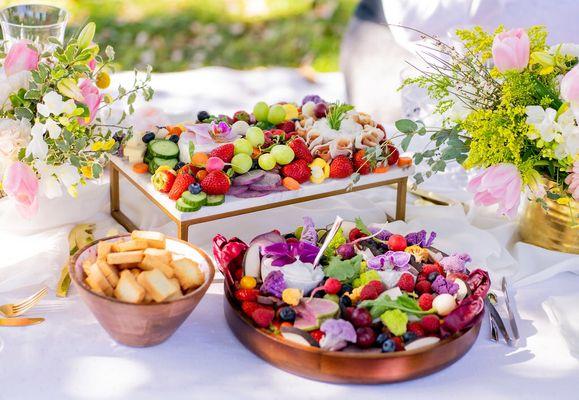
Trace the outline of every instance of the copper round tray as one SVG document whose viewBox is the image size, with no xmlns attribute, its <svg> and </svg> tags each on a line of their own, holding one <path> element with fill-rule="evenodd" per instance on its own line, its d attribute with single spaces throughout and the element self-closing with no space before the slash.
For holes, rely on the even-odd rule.
<svg viewBox="0 0 579 400">
<path fill-rule="evenodd" d="M 450 365 L 459 359 L 471 348 L 478 336 L 482 322 L 482 318 L 472 327 L 466 331 L 433 345 L 419 349 L 395 353 L 343 352 L 324 351 L 317 348 L 299 345 L 274 336 L 254 326 L 252 321 L 246 317 L 236 304 L 226 284 L 224 288 L 226 300 L 224 304 L 224 313 L 229 326 L 239 341 L 252 352 L 276 367 L 303 377 L 316 380 L 335 383 L 373 384 L 388 383 L 408 380 L 434 373 Z"/>
</svg>

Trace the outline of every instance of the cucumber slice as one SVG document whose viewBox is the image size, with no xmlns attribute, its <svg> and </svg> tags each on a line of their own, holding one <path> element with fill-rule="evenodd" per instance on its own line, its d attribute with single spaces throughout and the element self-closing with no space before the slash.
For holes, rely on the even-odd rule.
<svg viewBox="0 0 579 400">
<path fill-rule="evenodd" d="M 202 207 L 195 207 L 187 204 L 183 199 L 184 198 L 179 198 L 176 203 L 176 209 L 182 212 L 193 212 L 198 210 Z"/>
<path fill-rule="evenodd" d="M 180 161 L 177 159 L 163 159 L 155 157 L 156 158 L 153 158 L 151 163 L 155 165 L 156 166 L 155 171 L 158 167 L 162 166 L 166 166 L 165 165 L 171 168 L 171 169 L 175 167 L 175 165 Z"/>
<path fill-rule="evenodd" d="M 179 154 L 179 149 L 177 144 L 169 140 L 159 139 L 161 140 L 152 140 L 148 145 L 148 150 L 151 155 L 156 158 L 167 159 L 173 159 L 178 158 Z"/>
<path fill-rule="evenodd" d="M 211 195 L 207 196 L 207 206 L 217 206 L 223 204 L 225 200 L 225 196 L 223 195 Z"/>
<path fill-rule="evenodd" d="M 205 194 L 207 193 L 201 192 L 197 194 L 192 194 L 191 192 L 187 191 L 183 193 L 181 197 L 185 203 L 193 207 L 199 207 L 199 208 L 207 204 L 207 197 L 209 197 Z"/>
</svg>

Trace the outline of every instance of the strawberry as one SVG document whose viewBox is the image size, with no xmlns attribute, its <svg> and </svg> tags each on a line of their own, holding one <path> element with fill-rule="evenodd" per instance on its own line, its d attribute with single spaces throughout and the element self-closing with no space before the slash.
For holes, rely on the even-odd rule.
<svg viewBox="0 0 579 400">
<path fill-rule="evenodd" d="M 259 326 L 263 328 L 268 328 L 272 321 L 276 313 L 271 309 L 263 307 L 264 308 L 259 308 L 254 311 L 251 316 L 255 323 Z"/>
<path fill-rule="evenodd" d="M 193 164 L 187 164 L 185 165 L 177 171 L 177 174 L 190 174 L 194 176 L 196 175 L 196 173 L 201 169 L 197 167 L 192 165 Z"/>
<path fill-rule="evenodd" d="M 350 176 L 354 172 L 352 163 L 348 157 L 341 155 L 333 159 L 330 165 L 330 178 L 345 178 Z"/>
<path fill-rule="evenodd" d="M 302 183 L 306 182 L 311 176 L 311 170 L 308 165 L 306 161 L 302 159 L 298 159 L 284 166 L 281 170 L 282 174 L 287 177 L 290 177 L 296 180 L 297 182 Z"/>
<path fill-rule="evenodd" d="M 254 301 L 243 301 L 241 305 L 242 310 L 243 310 L 246 315 L 251 316 L 255 310 L 262 307 L 261 305 Z"/>
<path fill-rule="evenodd" d="M 386 153 L 387 157 L 387 161 L 388 165 L 393 165 L 397 163 L 400 156 L 398 149 L 392 145 L 388 144 Z"/>
<path fill-rule="evenodd" d="M 230 163 L 234 155 L 234 145 L 230 143 L 229 143 L 222 145 L 214 149 L 210 152 L 209 157 L 217 157 L 224 161 L 226 163 Z"/>
<path fill-rule="evenodd" d="M 229 189 L 230 185 L 230 181 L 227 175 L 221 171 L 210 171 L 207 175 L 201 182 L 201 186 L 204 192 L 209 195 L 215 195 L 226 194 Z"/>
<path fill-rule="evenodd" d="M 295 131 L 295 122 L 291 121 L 286 121 L 277 125 L 276 128 L 277 128 L 284 131 L 285 133 L 289 133 Z"/>
<path fill-rule="evenodd" d="M 354 167 L 355 170 L 362 175 L 365 175 L 370 173 L 372 169 L 372 167 L 370 161 L 369 161 L 364 158 L 365 154 L 365 150 L 362 149 L 357 151 L 354 155 L 353 159 Z"/>
<path fill-rule="evenodd" d="M 170 199 L 175 201 L 179 199 L 184 192 L 187 191 L 188 187 L 193 183 L 195 183 L 195 179 L 192 175 L 188 174 L 179 174 L 176 178 L 174 183 L 168 195 Z"/>
<path fill-rule="evenodd" d="M 164 193 L 168 193 L 171 189 L 174 183 L 176 178 L 175 173 L 173 170 L 159 168 L 152 177 L 151 181 L 155 189 L 159 191 Z"/>
<path fill-rule="evenodd" d="M 255 302 L 257 301 L 257 297 L 259 293 L 259 290 L 255 289 L 240 289 L 236 291 L 235 291 L 234 295 L 236 299 L 242 302 Z"/>
<path fill-rule="evenodd" d="M 313 157 L 304 140 L 299 137 L 295 137 L 297 138 L 292 139 L 288 144 L 290 148 L 294 151 L 295 157 L 297 159 L 301 159 L 305 160 L 308 164 L 312 162 L 314 158 Z"/>
</svg>

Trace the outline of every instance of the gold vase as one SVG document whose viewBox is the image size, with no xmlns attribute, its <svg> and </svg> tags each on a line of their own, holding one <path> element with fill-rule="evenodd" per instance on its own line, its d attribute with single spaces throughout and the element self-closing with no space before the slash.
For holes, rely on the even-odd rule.
<svg viewBox="0 0 579 400">
<path fill-rule="evenodd" d="M 519 224 L 519 231 L 521 238 L 524 242 L 551 250 L 574 254 L 579 254 L 579 203 L 571 200 L 571 204 L 562 205 L 550 199 L 545 199 L 549 209 L 546 210 L 538 203 L 534 201 L 529 201 Z"/>
</svg>

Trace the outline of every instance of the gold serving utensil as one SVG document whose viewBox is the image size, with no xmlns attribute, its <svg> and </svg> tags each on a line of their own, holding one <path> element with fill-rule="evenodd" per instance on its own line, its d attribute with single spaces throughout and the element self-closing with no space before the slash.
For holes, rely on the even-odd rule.
<svg viewBox="0 0 579 400">
<path fill-rule="evenodd" d="M 0 307 L 0 313 L 7 317 L 16 317 L 21 315 L 33 307 L 46 295 L 48 291 L 48 287 L 44 287 L 36 293 L 21 302 L 2 305 Z"/>
<path fill-rule="evenodd" d="M 33 325 L 38 324 L 44 321 L 46 319 L 42 318 L 0 318 L 0 326 L 13 327 L 19 327 Z"/>
</svg>

